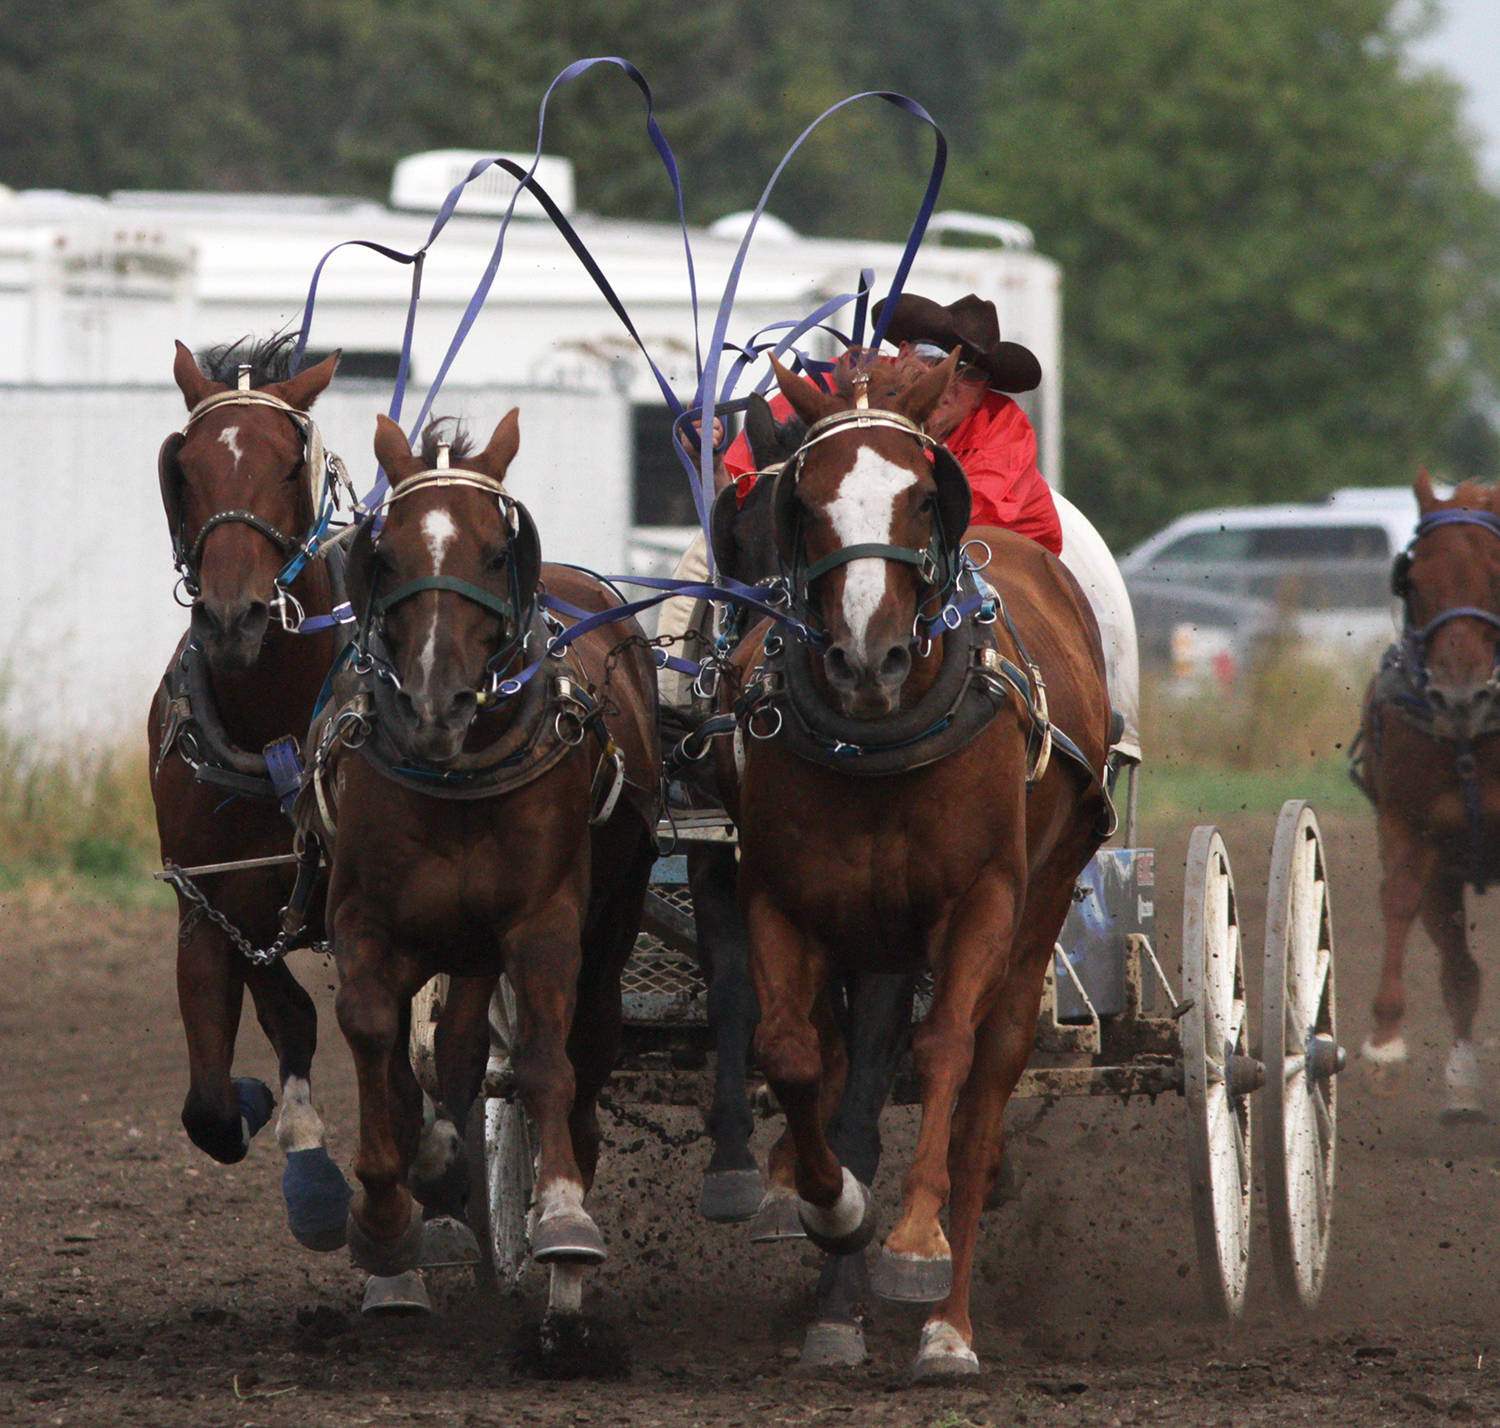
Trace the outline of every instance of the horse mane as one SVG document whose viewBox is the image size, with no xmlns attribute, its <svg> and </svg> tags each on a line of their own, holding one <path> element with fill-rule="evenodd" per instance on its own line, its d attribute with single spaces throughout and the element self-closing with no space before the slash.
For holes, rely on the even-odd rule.
<svg viewBox="0 0 1500 1428">
<path fill-rule="evenodd" d="M 854 379 L 857 374 L 867 374 L 869 379 L 868 396 L 871 406 L 886 407 L 899 399 L 913 384 L 927 373 L 928 367 L 921 359 L 911 356 L 875 354 L 864 348 L 853 348 L 843 354 L 836 363 L 832 373 L 833 387 L 836 394 L 850 401 L 854 400 Z"/>
<path fill-rule="evenodd" d="M 282 332 L 260 340 L 248 335 L 237 340 L 203 351 L 199 357 L 200 368 L 211 380 L 232 386 L 237 383 L 239 366 L 248 364 L 251 370 L 251 385 L 255 388 L 287 380 L 292 376 L 291 363 L 299 336 L 298 332 Z"/>
<path fill-rule="evenodd" d="M 425 467 L 431 468 L 437 459 L 439 445 L 447 444 L 451 461 L 473 456 L 473 444 L 468 431 L 461 419 L 454 417 L 439 417 L 430 420 L 422 432 L 419 456 Z"/>
<path fill-rule="evenodd" d="M 1500 484 L 1487 484 L 1472 477 L 1462 481 L 1454 488 L 1447 504 L 1457 507 L 1490 510 L 1497 510 L 1497 499 L 1500 499 Z"/>
</svg>

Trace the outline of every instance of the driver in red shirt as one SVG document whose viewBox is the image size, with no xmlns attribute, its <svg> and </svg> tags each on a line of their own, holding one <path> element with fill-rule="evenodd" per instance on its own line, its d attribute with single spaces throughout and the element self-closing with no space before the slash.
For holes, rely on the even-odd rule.
<svg viewBox="0 0 1500 1428">
<path fill-rule="evenodd" d="M 1038 470 L 1036 434 L 1022 408 L 1006 394 L 1033 390 L 1042 379 L 1036 356 L 1019 343 L 1001 341 L 996 306 L 972 293 L 946 306 L 912 293 L 899 295 L 886 332 L 886 339 L 897 345 L 899 358 L 914 358 L 936 365 L 958 346 L 961 361 L 945 394 L 924 425 L 929 435 L 946 445 L 964 469 L 973 492 L 972 523 L 1011 529 L 1037 540 L 1056 555 L 1062 554 L 1062 531 L 1050 489 Z M 732 478 L 755 470 L 743 433 L 726 451 L 723 464 Z M 773 412 L 782 419 L 791 409 L 779 395 L 771 401 Z M 883 304 L 877 303 L 873 311 L 877 322 Z"/>
</svg>

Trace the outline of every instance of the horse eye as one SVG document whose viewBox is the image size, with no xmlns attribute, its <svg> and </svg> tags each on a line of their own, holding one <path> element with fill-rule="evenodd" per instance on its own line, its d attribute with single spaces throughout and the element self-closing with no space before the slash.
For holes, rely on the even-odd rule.
<svg viewBox="0 0 1500 1428">
<path fill-rule="evenodd" d="M 504 568 L 509 558 L 509 548 L 500 548 L 488 556 L 485 563 L 487 569 L 498 571 Z"/>
</svg>

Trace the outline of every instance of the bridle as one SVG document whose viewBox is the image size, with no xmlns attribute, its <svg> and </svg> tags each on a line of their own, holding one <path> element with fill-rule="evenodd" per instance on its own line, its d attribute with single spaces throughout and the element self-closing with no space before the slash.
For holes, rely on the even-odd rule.
<svg viewBox="0 0 1500 1428">
<path fill-rule="evenodd" d="M 399 501 L 417 493 L 436 489 L 471 488 L 495 497 L 510 538 L 505 555 L 509 590 L 504 597 L 457 577 L 436 574 L 413 577 L 385 594 L 378 594 L 375 579 L 369 580 L 365 605 L 353 645 L 353 669 L 360 674 L 374 673 L 397 689 L 402 688 L 399 674 L 385 650 L 384 621 L 390 610 L 421 593 L 435 590 L 457 594 L 501 618 L 502 643 L 486 662 L 483 682 L 478 691 L 480 708 L 510 693 L 503 673 L 529 641 L 538 606 L 539 541 L 529 512 L 503 489 L 502 483 L 483 474 L 449 467 L 447 445 L 439 445 L 435 466 L 403 480 L 371 514 L 366 524 L 366 550 L 373 556 L 384 513 Z"/>
<path fill-rule="evenodd" d="M 951 454 L 917 424 L 898 412 L 869 408 L 863 389 L 859 389 L 856 408 L 828 415 L 809 427 L 802 442 L 777 475 L 776 507 L 777 541 L 783 586 L 789 592 L 792 606 L 806 624 L 812 625 L 811 585 L 822 576 L 857 559 L 876 558 L 913 566 L 930 593 L 919 603 L 925 605 L 935 596 L 945 605 L 963 566 L 956 543 L 968 521 L 944 520 L 942 483 L 945 473 L 941 463 L 950 462 L 967 496 L 967 483 Z M 924 549 L 872 541 L 845 546 L 807 564 L 801 522 L 787 514 L 810 450 L 841 432 L 894 429 L 915 439 L 924 453 L 933 453 L 935 478 L 939 484 L 939 497 L 933 508 L 932 534 Z M 960 526 L 950 534 L 949 524 Z"/>
<path fill-rule="evenodd" d="M 272 581 L 275 592 L 270 606 L 285 630 L 293 634 L 300 629 L 306 614 L 289 589 L 319 549 L 337 506 L 339 487 L 354 495 L 342 460 L 326 450 L 318 426 L 309 413 L 298 409 L 272 394 L 249 387 L 249 366 L 241 366 L 237 389 L 214 394 L 195 404 L 182 428 L 165 439 L 158 459 L 163 498 L 168 510 L 174 562 L 188 604 L 201 597 L 200 563 L 207 538 L 216 530 L 230 524 L 247 525 L 274 545 L 284 562 Z M 313 484 L 314 519 L 306 535 L 300 539 L 285 532 L 252 510 L 237 507 L 217 512 L 204 523 L 190 543 L 185 538 L 178 501 L 170 486 L 170 468 L 176 465 L 177 452 L 194 426 L 210 413 L 229 406 L 267 406 L 285 415 L 301 433 L 304 465 Z"/>
<path fill-rule="evenodd" d="M 1392 573 L 1392 590 L 1404 603 L 1403 649 L 1413 662 L 1413 670 L 1420 678 L 1421 688 L 1427 686 L 1426 646 L 1433 634 L 1445 625 L 1457 619 L 1473 619 L 1500 631 L 1500 615 L 1478 606 L 1462 605 L 1447 608 L 1420 626 L 1413 626 L 1411 614 L 1411 584 L 1410 573 L 1416 545 L 1426 535 L 1438 528 L 1451 525 L 1473 525 L 1500 539 L 1500 519 L 1489 513 L 1468 508 L 1452 508 L 1435 511 L 1421 518 L 1407 547 L 1397 558 Z M 1500 693 L 1500 652 L 1497 652 L 1497 664 L 1486 687 L 1489 691 Z"/>
</svg>

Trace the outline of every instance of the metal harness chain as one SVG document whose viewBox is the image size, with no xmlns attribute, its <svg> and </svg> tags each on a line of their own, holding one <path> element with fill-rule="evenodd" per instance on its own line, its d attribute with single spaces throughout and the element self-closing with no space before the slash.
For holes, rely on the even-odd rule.
<svg viewBox="0 0 1500 1428">
<path fill-rule="evenodd" d="M 192 904 L 199 913 L 224 932 L 236 949 L 254 966 L 267 967 L 283 959 L 289 950 L 295 932 L 283 928 L 271 945 L 264 949 L 257 949 L 228 917 L 211 906 L 206 896 L 178 865 L 169 862 L 164 865 L 163 876 Z M 310 944 L 310 950 L 320 953 L 330 952 L 330 944 L 326 941 Z"/>
<path fill-rule="evenodd" d="M 685 1147 L 709 1135 L 706 1127 L 699 1125 L 680 1133 L 670 1132 L 642 1113 L 634 1111 L 606 1094 L 600 1094 L 598 1105 L 615 1119 L 651 1134 L 653 1138 L 666 1147 L 676 1149 Z"/>
</svg>

